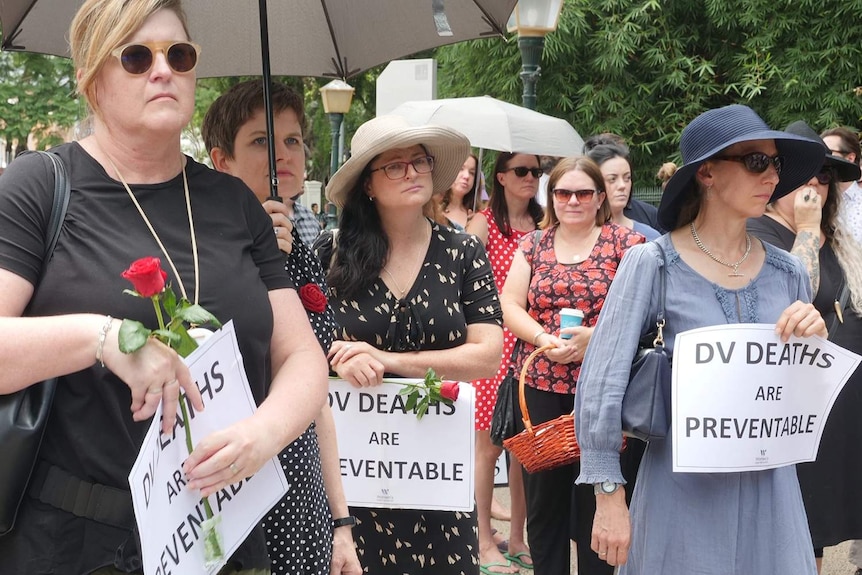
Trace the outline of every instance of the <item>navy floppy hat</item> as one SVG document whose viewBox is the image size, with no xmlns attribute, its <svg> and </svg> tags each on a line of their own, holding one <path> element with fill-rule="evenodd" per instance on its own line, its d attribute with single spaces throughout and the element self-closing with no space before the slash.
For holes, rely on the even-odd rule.
<svg viewBox="0 0 862 575">
<path fill-rule="evenodd" d="M 799 120 L 788 125 L 785 129 L 786 132 L 808 138 L 822 143 L 825 149 L 825 157 L 824 166 L 829 166 L 834 171 L 838 181 L 842 182 L 857 181 L 862 177 L 862 170 L 860 170 L 860 166 L 837 155 L 833 155 L 817 132 L 812 129 L 806 122 Z"/>
<path fill-rule="evenodd" d="M 695 173 L 702 163 L 717 155 L 721 151 L 737 143 L 756 140 L 774 140 L 778 153 L 784 160 L 779 180 L 770 201 L 774 201 L 792 191 L 809 180 L 822 166 L 827 149 L 821 141 L 781 131 L 771 130 L 765 122 L 749 107 L 741 105 L 732 105 L 703 112 L 684 128 L 680 141 L 680 148 L 683 164 L 668 182 L 658 209 L 658 222 L 666 230 L 676 229 L 678 216 L 687 194 L 693 191 Z"/>
</svg>

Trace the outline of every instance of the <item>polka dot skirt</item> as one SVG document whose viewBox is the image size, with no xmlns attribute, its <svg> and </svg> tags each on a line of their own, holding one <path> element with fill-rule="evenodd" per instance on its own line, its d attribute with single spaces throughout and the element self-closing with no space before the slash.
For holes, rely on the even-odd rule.
<svg viewBox="0 0 862 575">
<path fill-rule="evenodd" d="M 332 552 L 332 518 L 325 492 L 320 457 L 320 450 L 314 423 L 279 455 L 289 487 L 288 493 L 270 512 L 263 521 L 273 574 L 312 575 L 329 575 Z M 286 256 L 286 270 L 297 289 L 308 283 L 316 283 L 325 294 L 326 288 L 322 270 L 316 256 L 299 239 L 294 229 L 292 253 Z M 322 313 L 307 311 L 310 323 L 323 349 L 327 351 L 332 343 L 335 325 L 331 309 L 328 305 Z"/>
</svg>

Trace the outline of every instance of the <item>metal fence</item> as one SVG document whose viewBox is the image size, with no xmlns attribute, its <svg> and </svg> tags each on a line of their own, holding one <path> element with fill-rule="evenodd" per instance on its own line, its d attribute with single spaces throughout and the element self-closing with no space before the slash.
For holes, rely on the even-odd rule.
<svg viewBox="0 0 862 575">
<path fill-rule="evenodd" d="M 651 187 L 638 187 L 633 189 L 632 193 L 632 197 L 656 206 L 658 206 L 662 194 L 662 190 L 660 186 L 655 186 Z"/>
</svg>

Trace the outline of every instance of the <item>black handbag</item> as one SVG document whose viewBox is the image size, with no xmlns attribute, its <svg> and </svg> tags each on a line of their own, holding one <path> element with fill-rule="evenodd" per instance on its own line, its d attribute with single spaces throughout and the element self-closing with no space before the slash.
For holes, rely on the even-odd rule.
<svg viewBox="0 0 862 575">
<path fill-rule="evenodd" d="M 516 367 L 513 363 L 518 356 L 524 341 L 519 338 L 515 344 L 509 360 L 509 369 L 500 384 L 497 391 L 497 398 L 492 415 L 490 430 L 491 443 L 499 447 L 503 447 L 503 441 L 512 437 L 516 434 L 514 405 L 519 382 L 519 378 L 516 372 Z M 535 230 L 533 234 L 532 258 L 534 259 L 541 236 L 541 230 Z M 531 275 L 534 268 L 531 263 Z"/>
<path fill-rule="evenodd" d="M 51 410 L 57 379 L 53 378 L 10 394 L 0 395 L 0 440 L 3 456 L 0 466 L 0 536 L 8 534 L 13 528 L 18 510 L 27 488 L 36 460 L 48 417 Z M 46 247 L 42 267 L 44 271 L 56 245 L 68 205 L 70 193 L 70 186 L 63 161 L 56 154 L 41 152 L 43 156 L 51 161 L 56 180 L 50 221 L 46 236 Z"/>
<path fill-rule="evenodd" d="M 518 377 L 512 362 L 519 354 L 523 340 L 518 339 L 513 350 L 508 371 L 498 387 L 496 401 L 493 412 L 490 427 L 490 437 L 492 444 L 503 448 L 503 441 L 512 437 L 516 434 L 516 427 L 514 405 L 516 392 L 518 384 Z"/>
<path fill-rule="evenodd" d="M 646 441 L 665 439 L 669 431 L 671 418 L 671 358 L 664 345 L 663 330 L 665 323 L 666 257 L 663 249 L 655 242 L 663 262 L 659 275 L 659 307 L 656 317 L 656 330 L 645 335 L 641 338 L 638 350 L 633 360 L 629 381 L 622 403 L 622 429 L 624 435 Z"/>
</svg>

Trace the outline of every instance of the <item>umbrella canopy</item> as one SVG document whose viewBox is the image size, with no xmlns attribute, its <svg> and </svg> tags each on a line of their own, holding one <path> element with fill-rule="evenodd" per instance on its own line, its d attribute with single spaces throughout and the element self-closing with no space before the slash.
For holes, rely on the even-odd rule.
<svg viewBox="0 0 862 575">
<path fill-rule="evenodd" d="M 271 74 L 298 76 L 331 76 L 346 78 L 385 62 L 439 46 L 476 38 L 494 35 L 502 36 L 516 0 L 266 0 L 270 30 Z M 260 75 L 262 68 L 259 16 L 254 0 L 184 0 L 183 4 L 188 17 L 192 39 L 202 47 L 202 57 L 197 69 L 198 77 Z M 4 34 L 2 49 L 69 56 L 68 27 L 82 0 L 2 0 L 0 4 L 0 21 Z"/>
<path fill-rule="evenodd" d="M 583 140 L 574 128 L 565 120 L 536 112 L 523 107 L 507 103 L 488 96 L 405 102 L 390 113 L 402 116 L 414 125 L 433 124 L 451 127 L 466 135 L 474 147 L 509 152 L 516 152 L 563 157 L 583 154 Z"/>
</svg>

